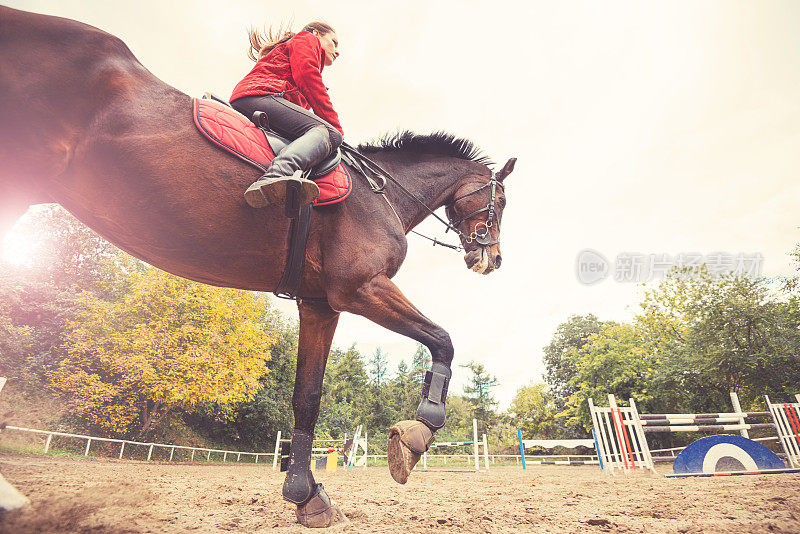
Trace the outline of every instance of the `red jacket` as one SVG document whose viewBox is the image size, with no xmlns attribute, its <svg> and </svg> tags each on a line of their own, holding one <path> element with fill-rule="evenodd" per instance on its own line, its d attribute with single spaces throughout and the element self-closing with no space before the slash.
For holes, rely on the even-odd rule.
<svg viewBox="0 0 800 534">
<path fill-rule="evenodd" d="M 333 107 L 321 76 L 324 65 L 324 52 L 317 37 L 306 31 L 301 31 L 289 40 L 278 45 L 258 61 L 251 71 L 236 85 L 230 99 L 232 101 L 244 96 L 283 93 L 284 98 L 313 112 L 343 133 L 338 116 Z"/>
</svg>

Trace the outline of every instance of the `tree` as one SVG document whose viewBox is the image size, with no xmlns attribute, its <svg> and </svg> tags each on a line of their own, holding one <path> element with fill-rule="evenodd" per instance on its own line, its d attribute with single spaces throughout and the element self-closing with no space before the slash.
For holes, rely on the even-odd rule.
<svg viewBox="0 0 800 534">
<path fill-rule="evenodd" d="M 344 351 L 338 348 L 333 348 L 330 353 L 325 373 L 319 423 L 317 427 L 321 433 L 326 433 L 335 438 L 344 433 L 351 433 L 356 425 L 363 424 L 366 414 L 363 409 L 369 398 L 368 389 L 368 378 L 362 357 L 354 343 L 348 350 Z"/>
<path fill-rule="evenodd" d="M 71 289 L 60 289 L 48 283 L 29 277 L 27 269 L 0 264 L 0 359 L 0 375 L 22 380 L 34 386 L 44 379 L 47 373 L 55 368 L 64 356 L 63 346 L 68 325 L 78 308 L 78 293 Z"/>
<path fill-rule="evenodd" d="M 386 356 L 382 351 L 380 347 L 377 347 L 372 357 L 369 362 L 370 368 L 370 374 L 375 385 L 379 388 L 384 384 L 388 367 L 388 360 Z"/>
<path fill-rule="evenodd" d="M 335 347 L 331 352 L 327 366 L 325 380 L 328 391 L 328 396 L 335 402 L 344 402 L 352 405 L 356 400 L 364 397 L 368 380 L 367 373 L 360 353 L 354 343 L 345 352 Z"/>
<path fill-rule="evenodd" d="M 97 294 L 107 294 L 114 291 L 130 262 L 124 259 L 124 255 L 120 250 L 98 235 L 61 207 L 53 204 L 40 207 L 29 216 L 22 219 L 15 231 L 37 245 L 27 266 L 29 273 L 40 281 L 48 283 L 60 289 L 74 288 L 91 291 Z"/>
<path fill-rule="evenodd" d="M 577 372 L 569 384 L 575 389 L 568 402 L 564 413 L 570 424 L 583 426 L 586 431 L 592 427 L 588 408 L 587 398 L 604 399 L 608 392 L 624 399 L 633 398 L 646 407 L 657 393 L 651 387 L 655 370 L 655 361 L 648 352 L 640 331 L 631 325 L 623 324 L 605 324 L 598 334 L 593 334 L 574 358 L 574 362 Z"/>
<path fill-rule="evenodd" d="M 416 410 L 420 400 L 421 392 L 421 385 L 412 381 L 411 376 L 411 372 L 407 363 L 402 359 L 398 364 L 395 378 L 389 384 L 390 397 L 394 400 L 399 415 L 399 419 L 407 420 L 411 420 L 415 419 Z"/>
<path fill-rule="evenodd" d="M 369 385 L 369 393 L 363 407 L 365 412 L 362 417 L 367 427 L 376 430 L 389 428 L 399 415 L 396 402 L 392 401 L 391 396 L 392 390 L 391 385 L 387 383 L 386 376 L 388 365 L 388 359 L 378 346 L 370 361 L 370 374 L 372 379 Z"/>
<path fill-rule="evenodd" d="M 533 384 L 519 388 L 508 410 L 511 424 L 522 431 L 523 435 L 528 439 L 555 439 L 560 437 L 555 418 L 556 410 L 552 396 L 545 384 Z"/>
<path fill-rule="evenodd" d="M 21 220 L 15 232 L 18 238 L 35 244 L 30 257 L 25 265 L 15 266 L 0 262 L 0 326 L 0 350 L 3 356 L 0 366 L 0 373 L 26 381 L 34 388 L 56 367 L 65 355 L 62 349 L 68 325 L 79 306 L 78 296 L 81 291 L 90 291 L 105 298 L 124 290 L 120 283 L 128 276 L 124 272 L 137 268 L 137 262 L 97 235 L 59 206 L 49 205 L 38 208 Z"/>
<path fill-rule="evenodd" d="M 421 396 L 422 385 L 424 381 L 426 373 L 431 367 L 432 363 L 432 357 L 428 348 L 424 345 L 418 342 L 417 344 L 415 352 L 412 357 L 409 380 L 419 385 L 419 391 Z"/>
<path fill-rule="evenodd" d="M 494 400 L 490 390 L 498 384 L 497 379 L 489 374 L 482 364 L 472 361 L 467 364 L 460 366 L 470 370 L 472 374 L 469 382 L 463 389 L 473 408 L 474 417 L 478 420 L 479 432 L 488 434 L 488 430 L 492 423 L 495 415 L 494 408 L 497 404 Z"/>
<path fill-rule="evenodd" d="M 230 421 L 224 415 L 232 409 L 226 406 L 195 414 L 184 415 L 184 419 L 198 432 L 241 449 L 262 450 L 273 448 L 278 431 L 285 433 L 293 427 L 293 416 L 292 397 L 297 358 L 298 324 L 294 321 L 288 321 L 273 307 L 265 306 L 262 321 L 262 327 L 274 340 L 269 347 L 269 358 L 267 362 L 267 371 L 259 378 L 259 388 L 254 397 L 235 406 Z"/>
<path fill-rule="evenodd" d="M 797 351 L 800 340 L 800 319 L 797 299 L 778 300 L 762 280 L 728 275 L 714 276 L 704 267 L 692 270 L 675 270 L 657 287 L 647 292 L 641 305 L 642 311 L 637 321 L 648 342 L 648 350 L 658 359 L 659 367 L 657 386 L 674 409 L 676 401 L 680 409 L 690 412 L 714 410 L 714 406 L 729 403 L 729 391 L 739 392 L 746 404 L 766 394 L 788 394 L 800 378 L 800 362 Z"/>
<path fill-rule="evenodd" d="M 591 335 L 599 332 L 603 324 L 595 315 L 591 314 L 570 316 L 567 320 L 558 326 L 549 345 L 544 347 L 545 381 L 550 387 L 551 394 L 557 401 L 561 401 L 562 406 L 574 391 L 570 383 L 577 371 L 574 361 L 574 356 L 586 343 Z"/>
<path fill-rule="evenodd" d="M 253 396 L 258 388 L 258 380 L 266 371 L 265 361 L 271 339 L 260 322 L 264 301 L 253 293 L 215 288 L 176 277 L 149 266 L 140 274 L 134 274 L 130 284 L 131 290 L 120 300 L 107 303 L 87 293 L 83 298 L 84 307 L 71 327 L 67 347 L 68 356 L 51 375 L 51 387 L 64 395 L 71 413 L 93 430 L 120 435 L 133 435 L 140 440 L 172 412 L 179 410 L 190 413 L 212 407 L 231 407 Z M 219 417 L 232 416 L 229 409 Z"/>
<path fill-rule="evenodd" d="M 597 334 L 605 324 L 592 314 L 570 316 L 567 320 L 558 326 L 549 345 L 543 348 L 544 355 L 543 359 L 546 370 L 544 380 L 549 387 L 549 394 L 556 419 L 557 437 L 562 438 L 572 438 L 584 435 L 584 429 L 573 420 L 569 419 L 565 410 L 570 398 L 575 392 L 574 386 L 570 383 L 578 371 L 576 364 L 578 353 L 585 345 L 593 334 Z"/>
</svg>

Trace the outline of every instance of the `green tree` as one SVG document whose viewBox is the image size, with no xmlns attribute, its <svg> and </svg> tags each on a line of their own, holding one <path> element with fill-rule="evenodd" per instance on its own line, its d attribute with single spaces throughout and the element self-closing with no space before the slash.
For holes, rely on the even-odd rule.
<svg viewBox="0 0 800 534">
<path fill-rule="evenodd" d="M 368 377 L 362 357 L 354 343 L 346 352 L 338 348 L 333 348 L 329 356 L 325 374 L 319 422 L 317 426 L 321 436 L 323 432 L 335 438 L 345 433 L 352 433 L 357 424 L 364 424 L 366 417 L 364 406 L 368 401 Z"/>
<path fill-rule="evenodd" d="M 370 375 L 374 383 L 377 387 L 381 387 L 384 383 L 386 379 L 386 375 L 388 368 L 388 360 L 386 355 L 382 351 L 380 347 L 377 347 L 373 355 L 369 361 L 370 369 Z"/>
<path fill-rule="evenodd" d="M 378 346 L 369 362 L 371 380 L 368 388 L 369 392 L 363 407 L 364 411 L 362 418 L 369 429 L 374 429 L 373 432 L 388 429 L 400 415 L 396 404 L 391 397 L 393 389 L 387 381 L 388 358 Z"/>
<path fill-rule="evenodd" d="M 460 366 L 470 370 L 471 374 L 469 381 L 464 387 L 464 392 L 472 406 L 475 420 L 477 419 L 480 433 L 488 433 L 491 426 L 495 418 L 494 408 L 497 404 L 494 399 L 491 390 L 498 385 L 497 379 L 488 373 L 483 364 L 472 361 L 467 364 Z"/>
<path fill-rule="evenodd" d="M 573 315 L 558 326 L 549 345 L 543 348 L 544 355 L 545 373 L 544 381 L 549 387 L 549 394 L 556 419 L 557 438 L 568 438 L 584 436 L 585 430 L 573 420 L 565 416 L 565 410 L 570 398 L 575 392 L 574 386 L 570 383 L 578 371 L 576 363 L 578 354 L 593 334 L 597 334 L 605 324 L 592 314 Z"/>
<path fill-rule="evenodd" d="M 566 401 L 574 391 L 569 381 L 578 373 L 574 362 L 576 354 L 586 343 L 591 335 L 599 332 L 603 324 L 595 315 L 590 314 L 584 315 L 573 315 L 558 326 L 549 345 L 544 347 L 545 381 L 555 399 Z"/>
<path fill-rule="evenodd" d="M 728 403 L 730 390 L 738 392 L 747 404 L 765 394 L 787 394 L 800 377 L 800 363 L 796 350 L 800 341 L 800 326 L 797 299 L 779 300 L 762 280 L 726 275 L 713 277 L 706 268 L 691 270 L 675 270 L 657 287 L 647 292 L 641 305 L 642 311 L 637 321 L 648 342 L 648 350 L 658 359 L 660 371 L 656 379 L 666 405 L 679 405 L 683 411 L 707 411 Z"/>
<path fill-rule="evenodd" d="M 511 403 L 508 412 L 511 425 L 521 430 L 525 439 L 555 439 L 560 437 L 556 421 L 556 409 L 553 397 L 545 384 L 534 384 L 519 388 Z"/>
<path fill-rule="evenodd" d="M 410 368 L 406 361 L 401 360 L 398 365 L 395 377 L 389 381 L 388 385 L 389 394 L 395 406 L 399 419 L 406 420 L 411 420 L 415 419 L 415 413 L 421 397 L 422 379 L 420 378 L 420 373 Z M 422 368 L 421 364 L 418 368 Z"/>
<path fill-rule="evenodd" d="M 574 361 L 577 371 L 570 383 L 575 392 L 570 398 L 564 413 L 569 419 L 570 424 L 580 425 L 587 430 L 591 428 L 587 399 L 592 397 L 595 401 L 602 402 L 609 393 L 624 399 L 633 398 L 644 406 L 650 406 L 656 392 L 651 387 L 656 370 L 654 360 L 648 352 L 641 333 L 633 326 L 625 324 L 605 324 L 598 334 L 594 334 L 575 356 Z"/>
</svg>

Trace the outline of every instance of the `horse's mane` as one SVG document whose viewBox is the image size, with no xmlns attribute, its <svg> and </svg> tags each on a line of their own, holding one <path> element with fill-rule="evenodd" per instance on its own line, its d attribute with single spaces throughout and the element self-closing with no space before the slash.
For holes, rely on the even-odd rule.
<svg viewBox="0 0 800 534">
<path fill-rule="evenodd" d="M 388 150 L 397 151 L 405 150 L 422 153 L 436 154 L 455 157 L 479 163 L 488 166 L 494 165 L 493 161 L 473 142 L 467 139 L 459 138 L 452 134 L 443 131 L 439 131 L 424 135 L 405 130 L 393 134 L 388 133 L 376 141 L 360 144 L 357 149 L 362 152 L 371 153 Z"/>
</svg>

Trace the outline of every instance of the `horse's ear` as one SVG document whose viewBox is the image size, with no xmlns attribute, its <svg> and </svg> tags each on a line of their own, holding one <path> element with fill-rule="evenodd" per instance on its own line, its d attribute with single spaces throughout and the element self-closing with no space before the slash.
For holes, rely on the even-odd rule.
<svg viewBox="0 0 800 534">
<path fill-rule="evenodd" d="M 504 165 L 502 169 L 495 174 L 497 180 L 501 182 L 513 171 L 515 164 L 517 160 L 516 158 L 510 158 L 506 164 Z"/>
</svg>

